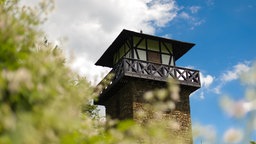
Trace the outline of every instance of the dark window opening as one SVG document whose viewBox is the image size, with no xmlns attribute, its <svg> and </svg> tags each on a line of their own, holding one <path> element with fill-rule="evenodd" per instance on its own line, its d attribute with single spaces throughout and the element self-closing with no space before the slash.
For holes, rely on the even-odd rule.
<svg viewBox="0 0 256 144">
<path fill-rule="evenodd" d="M 149 62 L 158 63 L 160 64 L 161 62 L 160 54 L 156 52 L 149 51 L 147 52 L 148 56 L 148 60 Z"/>
</svg>

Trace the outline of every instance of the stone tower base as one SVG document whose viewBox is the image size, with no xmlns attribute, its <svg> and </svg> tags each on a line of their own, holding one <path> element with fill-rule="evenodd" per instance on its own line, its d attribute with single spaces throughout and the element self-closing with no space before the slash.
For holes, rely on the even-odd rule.
<svg viewBox="0 0 256 144">
<path fill-rule="evenodd" d="M 144 104 L 147 103 L 144 99 L 143 96 L 145 92 L 155 90 L 153 89 L 166 88 L 167 84 L 163 82 L 159 82 L 147 80 L 134 79 L 125 82 L 124 84 L 114 92 L 112 94 L 104 103 L 106 110 L 107 115 L 114 119 L 134 119 L 135 121 L 139 121 L 137 117 L 136 118 L 136 113 L 142 109 Z M 176 109 L 163 115 L 164 119 L 176 120 L 179 125 L 179 130 L 175 131 L 175 135 L 177 135 L 182 138 L 182 141 L 185 141 L 186 144 L 193 144 L 192 138 L 191 119 L 190 114 L 190 110 L 189 95 L 194 91 L 189 87 L 180 85 L 180 101 L 176 105 Z"/>
</svg>

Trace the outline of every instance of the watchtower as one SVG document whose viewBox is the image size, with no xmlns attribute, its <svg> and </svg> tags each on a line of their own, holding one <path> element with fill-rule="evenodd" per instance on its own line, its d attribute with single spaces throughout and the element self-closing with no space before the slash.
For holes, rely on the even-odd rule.
<svg viewBox="0 0 256 144">
<path fill-rule="evenodd" d="M 149 35 L 126 30 L 123 30 L 105 52 L 96 63 L 96 65 L 110 67 L 112 69 L 108 75 L 102 80 L 100 84 L 106 83 L 103 90 L 100 95 L 96 104 L 104 105 L 106 108 L 106 114 L 113 118 L 122 119 L 135 119 L 135 114 L 140 104 L 143 104 L 143 94 L 147 91 L 166 87 L 167 79 L 170 78 L 177 80 L 180 86 L 180 102 L 176 105 L 176 109 L 170 114 L 175 116 L 176 119 L 180 124 L 182 130 L 189 135 L 185 138 L 188 143 L 192 143 L 191 130 L 191 123 L 190 112 L 189 95 L 200 87 L 199 71 L 186 68 L 178 67 L 175 65 L 176 61 L 192 48 L 195 44 Z M 109 75 L 114 75 L 109 81 L 108 79 Z"/>
</svg>

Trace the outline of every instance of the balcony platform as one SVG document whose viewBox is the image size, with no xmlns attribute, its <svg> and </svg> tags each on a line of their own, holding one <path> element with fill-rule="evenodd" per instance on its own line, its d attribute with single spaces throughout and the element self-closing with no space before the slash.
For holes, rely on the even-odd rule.
<svg viewBox="0 0 256 144">
<path fill-rule="evenodd" d="M 154 63 L 135 59 L 123 58 L 117 63 L 109 73 L 99 84 L 99 85 L 103 86 L 103 89 L 100 94 L 99 99 L 105 99 L 105 94 L 109 93 L 109 90 L 114 91 L 113 87 L 119 88 L 117 87 L 119 87 L 123 84 L 129 79 L 134 78 L 139 78 L 145 80 L 150 80 L 165 83 L 170 79 L 174 79 L 176 82 L 182 86 L 188 87 L 192 88 L 192 92 L 201 87 L 200 80 L 200 75 L 198 70 L 196 70 L 185 68 Z"/>
</svg>

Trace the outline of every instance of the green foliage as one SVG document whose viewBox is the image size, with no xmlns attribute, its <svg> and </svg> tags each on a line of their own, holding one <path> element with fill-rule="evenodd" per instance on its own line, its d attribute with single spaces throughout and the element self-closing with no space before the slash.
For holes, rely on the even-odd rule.
<svg viewBox="0 0 256 144">
<path fill-rule="evenodd" d="M 166 90 L 160 90 L 150 95 L 154 99 L 147 98 L 152 104 L 157 100 L 156 108 L 151 108 L 151 105 L 145 106 L 155 111 L 155 113 L 142 111 L 136 116 L 145 120 L 140 123 L 136 123 L 130 120 L 121 122 L 109 119 L 105 122 L 97 118 L 95 107 L 90 104 L 95 95 L 93 90 L 86 79 L 80 77 L 73 73 L 69 68 L 65 66 L 65 60 L 60 50 L 54 46 L 42 40 L 43 34 L 39 28 L 52 5 L 49 1 L 42 2 L 36 8 L 26 7 L 21 7 L 18 1 L 14 1 L 2 0 L 0 7 L 0 85 L 0 144 L 30 144 L 61 143 L 65 144 L 76 143 L 80 144 L 87 143 L 93 144 L 132 143 L 179 143 L 174 137 L 170 137 L 172 127 L 176 127 L 171 121 L 165 120 L 159 117 L 166 108 L 173 108 L 172 102 L 170 107 L 161 107 L 169 102 L 165 100 L 166 94 Z M 102 88 L 98 87 L 99 91 Z M 148 119 L 150 114 L 150 120 Z"/>
<path fill-rule="evenodd" d="M 0 144 L 33 144 L 56 143 L 71 144 L 69 143 L 86 144 L 108 144 L 119 143 L 123 144 L 140 143 L 163 143 L 161 144 L 173 143 L 177 144 L 184 143 L 177 135 L 169 135 L 179 131 L 179 125 L 175 120 L 162 118 L 161 115 L 175 108 L 175 102 L 179 101 L 177 94 L 179 90 L 177 86 L 170 86 L 169 90 L 161 89 L 155 92 L 149 92 L 144 95 L 149 104 L 144 105 L 146 111 L 141 110 L 136 113 L 136 118 L 140 118 L 139 123 L 129 120 L 120 122 L 109 118 L 106 122 L 101 120 L 97 116 L 97 112 L 91 102 L 95 94 L 92 88 L 85 78 L 80 77 L 71 71 L 65 64 L 65 59 L 60 49 L 42 40 L 43 34 L 39 29 L 47 14 L 53 7 L 52 1 L 42 1 L 36 8 L 26 7 L 22 7 L 17 0 L 1 0 L 0 3 L 0 99 Z M 247 99 L 255 101 L 255 69 L 252 73 L 243 77 L 244 83 L 249 84 L 248 95 Z M 98 92 L 107 85 L 97 87 L 96 91 Z M 170 92 L 172 97 L 167 97 Z M 110 83 L 107 80 L 106 84 Z M 250 143 L 255 144 L 255 142 Z"/>
<path fill-rule="evenodd" d="M 40 9 L 33 9 L 29 7 L 20 7 L 18 1 L 1 1 L 0 10 L 0 73 L 0 143 L 6 144 L 19 143 L 30 144 L 53 143 L 80 143 L 78 139 L 82 139 L 82 134 L 79 130 L 83 127 L 85 119 L 89 119 L 87 115 L 81 113 L 81 108 L 93 98 L 93 92 L 90 85 L 85 79 L 80 77 L 75 74 L 68 68 L 64 64 L 65 60 L 60 50 L 49 44 L 44 42 L 39 42 L 42 36 L 42 32 L 38 30 L 38 26 L 43 22 L 41 15 L 38 15 L 38 12 L 46 12 L 47 8 L 41 2 Z"/>
<path fill-rule="evenodd" d="M 7 68 L 8 69 L 14 69 L 18 68 L 19 64 L 29 56 L 26 56 L 30 53 L 30 49 L 32 48 L 35 43 L 36 39 L 39 34 L 37 27 L 42 21 L 37 15 L 40 10 L 36 12 L 36 11 L 28 7 L 25 7 L 21 8 L 16 0 L 11 1 L 7 0 L 1 0 L 0 13 L 0 33 L 1 37 L 0 38 L 1 47 L 0 52 L 0 68 L 3 69 Z"/>
</svg>

